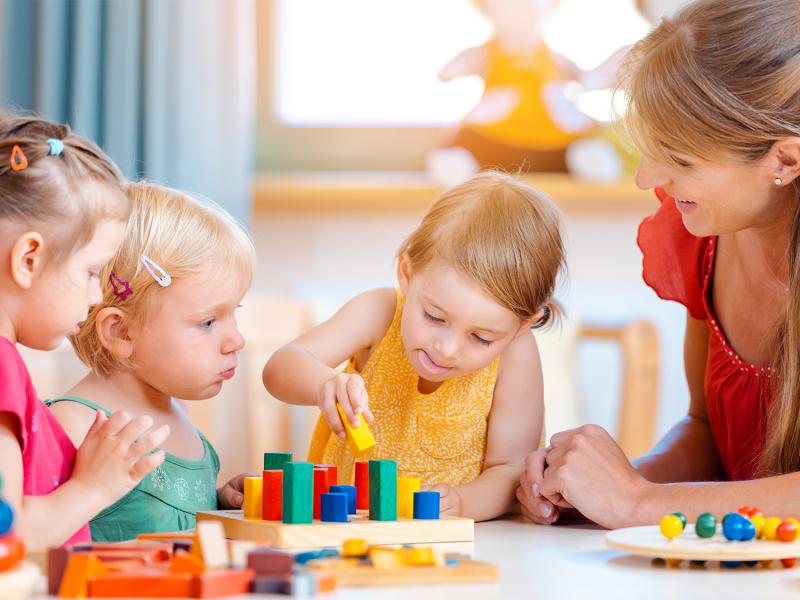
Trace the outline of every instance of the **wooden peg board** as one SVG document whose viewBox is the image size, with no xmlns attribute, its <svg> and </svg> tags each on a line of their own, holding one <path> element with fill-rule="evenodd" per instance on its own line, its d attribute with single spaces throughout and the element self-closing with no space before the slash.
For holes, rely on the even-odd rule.
<svg viewBox="0 0 800 600">
<path fill-rule="evenodd" d="M 719 524 L 716 534 L 710 538 L 701 538 L 696 535 L 693 524 L 687 524 L 685 531 L 678 537 L 668 540 L 661 534 L 658 526 L 647 526 L 627 528 L 610 531 L 606 534 L 607 545 L 615 549 L 642 556 L 667 559 L 718 561 L 746 561 L 791 558 L 800 556 L 800 538 L 796 541 L 788 543 L 756 539 L 745 542 L 739 541 L 729 541 L 723 537 Z"/>
<path fill-rule="evenodd" d="M 348 565 L 340 560 L 329 560 L 311 561 L 306 565 L 310 570 L 334 576 L 339 587 L 359 587 L 449 583 L 468 583 L 497 582 L 500 571 L 496 565 L 473 560 L 460 558 L 457 565 L 449 566 L 422 566 L 387 568 L 377 568 L 366 564 Z"/>
<path fill-rule="evenodd" d="M 332 523 L 315 521 L 311 524 L 286 524 L 276 521 L 268 521 L 255 518 L 244 518 L 241 510 L 217 510 L 197 513 L 197 522 L 212 520 L 221 522 L 227 538 L 232 539 L 268 543 L 277 548 L 290 549 L 329 547 L 339 547 L 347 539 L 362 538 L 372 545 L 417 544 L 474 541 L 474 520 L 465 518 L 444 516 L 437 520 L 400 519 L 396 521 L 369 521 L 368 511 L 359 511 L 357 515 L 350 515 L 349 523 Z"/>
</svg>

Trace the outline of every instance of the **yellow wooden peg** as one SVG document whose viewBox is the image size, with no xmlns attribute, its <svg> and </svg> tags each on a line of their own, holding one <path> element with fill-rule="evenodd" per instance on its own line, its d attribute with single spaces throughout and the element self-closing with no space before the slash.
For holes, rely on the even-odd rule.
<svg viewBox="0 0 800 600">
<path fill-rule="evenodd" d="M 262 516 L 262 503 L 263 481 L 262 477 L 244 477 L 244 492 L 243 509 L 245 518 L 256 518 L 260 519 Z"/>
<path fill-rule="evenodd" d="M 376 444 L 375 440 L 363 416 L 359 415 L 360 423 L 358 427 L 353 427 L 341 407 L 337 402 L 336 406 L 343 424 L 347 433 L 351 448 L 354 455 L 360 455 Z"/>
<path fill-rule="evenodd" d="M 414 493 L 421 490 L 421 483 L 420 478 L 414 477 L 397 477 L 397 514 L 398 518 L 403 518 L 414 519 Z"/>
<path fill-rule="evenodd" d="M 429 546 L 419 546 L 404 549 L 404 563 L 408 566 L 433 566 L 436 562 L 433 549 Z"/>
<path fill-rule="evenodd" d="M 368 547 L 366 539 L 349 539 L 344 541 L 341 554 L 343 558 L 354 557 L 362 557 L 366 555 Z"/>
</svg>

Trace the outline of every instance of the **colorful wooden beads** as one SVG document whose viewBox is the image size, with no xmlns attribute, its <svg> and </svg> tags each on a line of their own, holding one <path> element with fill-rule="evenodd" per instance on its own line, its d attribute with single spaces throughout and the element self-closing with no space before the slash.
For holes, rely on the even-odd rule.
<svg viewBox="0 0 800 600">
<path fill-rule="evenodd" d="M 659 523 L 659 527 L 662 534 L 668 539 L 672 539 L 678 536 L 682 533 L 684 527 L 680 518 L 673 513 L 662 518 Z"/>
<path fill-rule="evenodd" d="M 797 526 L 788 520 L 784 520 L 777 528 L 776 531 L 777 539 L 783 542 L 791 542 L 795 540 L 797 536 Z"/>
<path fill-rule="evenodd" d="M 717 524 L 716 519 L 712 513 L 704 512 L 698 516 L 695 527 L 695 531 L 699 538 L 710 538 L 714 536 L 716 532 Z"/>
</svg>

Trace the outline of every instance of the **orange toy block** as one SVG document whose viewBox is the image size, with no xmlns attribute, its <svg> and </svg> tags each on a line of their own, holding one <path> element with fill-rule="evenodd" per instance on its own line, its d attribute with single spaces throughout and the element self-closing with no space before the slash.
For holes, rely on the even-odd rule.
<svg viewBox="0 0 800 600">
<path fill-rule="evenodd" d="M 169 566 L 169 571 L 173 573 L 188 573 L 194 576 L 202 575 L 206 569 L 204 562 L 199 558 L 185 551 L 177 551 L 173 556 Z"/>
<path fill-rule="evenodd" d="M 191 593 L 193 576 L 188 573 L 174 573 L 162 566 L 155 567 L 149 566 L 129 571 L 108 573 L 89 582 L 89 594 L 93 597 L 120 598 L 125 597 L 160 598 L 188 597 Z"/>
<path fill-rule="evenodd" d="M 88 597 L 90 580 L 108 574 L 108 568 L 95 556 L 89 553 L 74 553 L 70 557 L 63 575 L 59 589 L 59 597 L 64 598 L 84 598 Z"/>
<path fill-rule="evenodd" d="M 208 598 L 246 594 L 250 592 L 251 583 L 254 577 L 254 571 L 250 569 L 210 569 L 203 574 L 192 579 L 191 594 L 192 598 Z"/>
</svg>

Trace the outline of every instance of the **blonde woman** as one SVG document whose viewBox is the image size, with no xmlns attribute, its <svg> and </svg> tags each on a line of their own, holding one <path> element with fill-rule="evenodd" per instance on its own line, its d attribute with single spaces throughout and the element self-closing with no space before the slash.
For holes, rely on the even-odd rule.
<svg viewBox="0 0 800 600">
<path fill-rule="evenodd" d="M 263 380 L 269 392 L 287 403 L 319 406 L 322 413 L 311 443 L 309 461 L 336 464 L 342 481 L 352 481 L 353 460 L 336 407 L 337 402 L 354 426 L 363 418 L 371 423 L 377 443 L 363 459 L 394 459 L 400 475 L 419 477 L 423 486 L 434 486 L 440 493 L 440 511 L 481 520 L 496 517 L 510 508 L 526 454 L 538 446 L 543 420 L 542 377 L 536 344 L 530 329 L 547 323 L 552 313 L 552 295 L 564 258 L 557 211 L 540 192 L 505 175 L 487 172 L 444 193 L 401 247 L 397 265 L 398 289 L 374 289 L 352 299 L 333 317 L 276 352 L 264 367 Z M 334 368 L 345 360 L 350 360 L 343 374 Z"/>
<path fill-rule="evenodd" d="M 238 352 L 245 343 L 236 325 L 235 312 L 251 282 L 255 259 L 253 246 L 243 229 L 218 207 L 195 200 L 180 192 L 144 182 L 129 185 L 126 191 L 132 210 L 120 249 L 101 272 L 102 301 L 95 305 L 71 341 L 80 359 L 93 370 L 65 395 L 47 403 L 77 447 L 85 437 L 96 412 L 124 411 L 130 415 L 148 414 L 156 424 L 169 426 L 170 438 L 160 446 L 164 456 L 163 463 L 125 496 L 90 521 L 91 534 L 94 541 L 118 541 L 134 538 L 141 533 L 175 531 L 194 527 L 196 511 L 241 506 L 241 476 L 216 490 L 219 460 L 211 444 L 193 424 L 178 400 L 205 400 L 218 394 L 223 384 L 235 374 Z"/>
<path fill-rule="evenodd" d="M 701 0 L 688 5 L 634 46 L 623 63 L 622 87 L 631 100 L 626 120 L 643 156 L 636 184 L 654 189 L 661 207 L 639 227 L 639 244 L 644 255 L 644 280 L 664 299 L 678 301 L 687 308 L 684 357 L 690 400 L 689 412 L 650 453 L 631 464 L 603 428 L 588 426 L 554 435 L 549 448 L 530 454 L 518 493 L 526 515 L 538 523 L 551 523 L 572 506 L 603 526 L 616 527 L 657 522 L 662 515 L 680 510 L 691 520 L 705 510 L 719 515 L 745 504 L 757 506 L 770 516 L 800 516 L 800 321 L 800 5 L 797 0 Z"/>
</svg>

